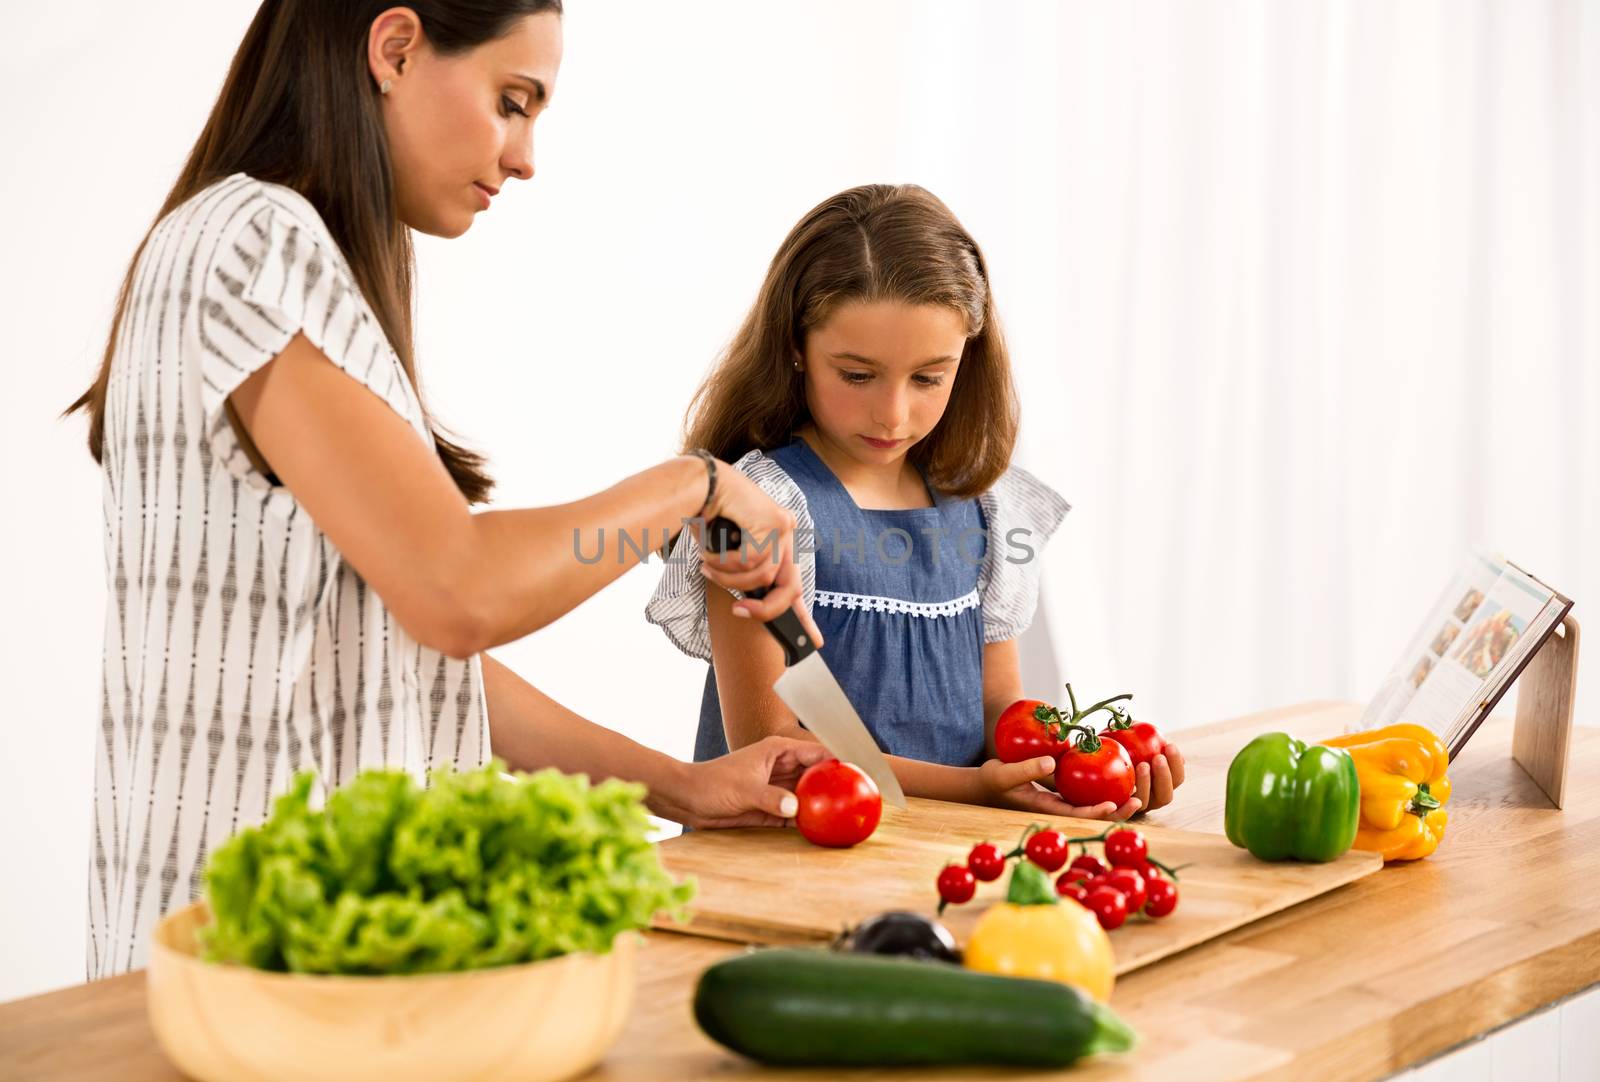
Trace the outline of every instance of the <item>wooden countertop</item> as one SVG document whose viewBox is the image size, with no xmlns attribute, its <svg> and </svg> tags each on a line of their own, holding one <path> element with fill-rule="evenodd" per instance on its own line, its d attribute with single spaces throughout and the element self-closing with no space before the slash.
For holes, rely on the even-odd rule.
<svg viewBox="0 0 1600 1082">
<path fill-rule="evenodd" d="M 1140 970 L 1118 982 L 1112 1004 L 1145 1038 L 1137 1053 L 1080 1064 L 1069 1076 L 1087 1079 L 1369 1079 L 1395 1072 L 1600 982 L 1600 790 L 1588 782 L 1600 769 L 1600 731 L 1579 727 L 1573 731 L 1567 809 L 1557 812 L 1509 757 L 1510 719 L 1486 723 L 1452 768 L 1451 820 L 1443 847 L 1429 860 L 1393 867 Z M 145 1017 L 143 974 L 134 973 L 0 1006 L 0 1074 L 9 1079 L 145 1082 L 180 1078 L 157 1048 Z M 687 1008 L 695 978 L 706 965 L 737 950 L 737 946 L 656 932 L 643 949 L 634 1017 L 599 1070 L 587 1077 L 597 1082 L 767 1077 L 770 1073 L 709 1043 L 695 1028 Z M 1186 731 L 1181 740 L 1191 775 L 1176 804 L 1149 817 L 1165 825 L 1220 832 L 1224 772 L 1234 752 L 1254 733 L 1280 728 L 1311 739 L 1337 733 L 1356 708 L 1348 703 L 1309 703 Z M 1042 1078 L 1026 1071 L 784 1071 L 785 1078 Z"/>
</svg>

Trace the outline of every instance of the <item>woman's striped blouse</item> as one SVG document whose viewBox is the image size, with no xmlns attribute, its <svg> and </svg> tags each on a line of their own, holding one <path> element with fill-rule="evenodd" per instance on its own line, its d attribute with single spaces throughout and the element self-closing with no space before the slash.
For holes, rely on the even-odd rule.
<svg viewBox="0 0 1600 1082">
<path fill-rule="evenodd" d="M 389 764 L 421 775 L 436 763 L 480 764 L 489 753 L 480 663 L 448 658 L 414 641 L 284 488 L 255 469 L 236 439 L 223 407 L 229 394 L 301 332 L 335 364 L 389 404 L 432 446 L 419 398 L 314 207 L 290 189 L 237 174 L 206 188 L 157 224 L 139 260 L 112 363 L 103 449 L 107 607 L 89 880 L 88 972 L 94 978 L 142 965 L 157 917 L 199 895 L 207 852 L 236 829 L 260 821 L 297 770 L 314 768 L 322 785 L 337 784 L 364 767 Z"/>
</svg>

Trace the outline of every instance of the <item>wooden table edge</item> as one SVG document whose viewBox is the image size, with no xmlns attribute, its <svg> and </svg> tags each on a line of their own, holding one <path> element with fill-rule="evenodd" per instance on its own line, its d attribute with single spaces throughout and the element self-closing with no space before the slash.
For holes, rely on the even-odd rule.
<svg viewBox="0 0 1600 1082">
<path fill-rule="evenodd" d="M 1471 980 L 1412 1003 L 1379 1020 L 1333 1029 L 1313 1044 L 1284 1052 L 1290 1057 L 1255 1068 L 1245 1065 L 1228 1073 L 1230 1079 L 1278 1079 L 1290 1070 L 1298 1082 L 1381 1078 L 1422 1065 L 1584 993 L 1600 989 L 1600 927 L 1566 941 L 1553 943 Z M 144 972 L 137 971 L 111 978 L 60 988 L 0 1004 L 0 1065 L 19 1055 L 29 1056 L 22 1068 L 48 1069 L 43 1047 L 25 1040 L 27 1020 L 70 1013 L 86 1024 L 114 1025 L 127 1033 L 123 1039 L 143 1042 L 127 1051 L 142 1054 L 155 1047 L 144 1012 Z M 1191 742 L 1297 716 L 1351 708 L 1339 700 L 1313 700 L 1179 731 L 1179 741 Z M 707 940 L 663 928 L 645 934 L 657 949 L 702 949 Z M 1253 933 L 1249 924 L 1174 956 L 1245 942 Z M 1573 744 L 1575 755 L 1581 743 L 1600 744 L 1600 734 L 1587 733 Z M 1403 1039 L 1360 1039 L 1392 1033 L 1404 1034 Z M 1129 1076 L 1142 1075 L 1141 1064 L 1131 1061 Z M 1399 1055 L 1377 1055 L 1381 1048 L 1404 1049 Z M 711 1074 L 725 1073 L 725 1066 L 706 1065 Z M 1105 1063 L 1113 1077 L 1121 1074 L 1114 1062 Z M 996 1071 L 996 1078 L 1014 1078 L 1016 1072 Z M 720 945 L 732 953 L 739 945 L 724 941 Z M 1256 1045 L 1269 1055 L 1275 1047 L 1264 1043 Z"/>
</svg>

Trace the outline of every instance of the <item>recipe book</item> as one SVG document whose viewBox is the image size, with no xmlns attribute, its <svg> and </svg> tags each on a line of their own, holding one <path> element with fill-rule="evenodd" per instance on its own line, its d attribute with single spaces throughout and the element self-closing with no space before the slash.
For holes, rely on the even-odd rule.
<svg viewBox="0 0 1600 1082">
<path fill-rule="evenodd" d="M 1347 731 L 1362 731 L 1398 722 L 1418 723 L 1441 737 L 1453 759 L 1571 608 L 1574 602 L 1502 556 L 1475 552 L 1455 574 L 1428 614 L 1423 624 L 1362 715 Z"/>
</svg>

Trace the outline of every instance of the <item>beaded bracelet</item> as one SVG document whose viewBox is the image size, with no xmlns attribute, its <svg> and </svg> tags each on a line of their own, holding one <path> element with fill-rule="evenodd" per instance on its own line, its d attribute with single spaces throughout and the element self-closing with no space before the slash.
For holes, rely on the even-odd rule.
<svg viewBox="0 0 1600 1082">
<path fill-rule="evenodd" d="M 717 489 L 717 460 L 710 452 L 704 449 L 694 449 L 685 453 L 704 459 L 707 468 L 708 480 L 708 487 L 706 496 L 701 508 L 694 517 L 702 518 L 711 505 Z"/>
</svg>

